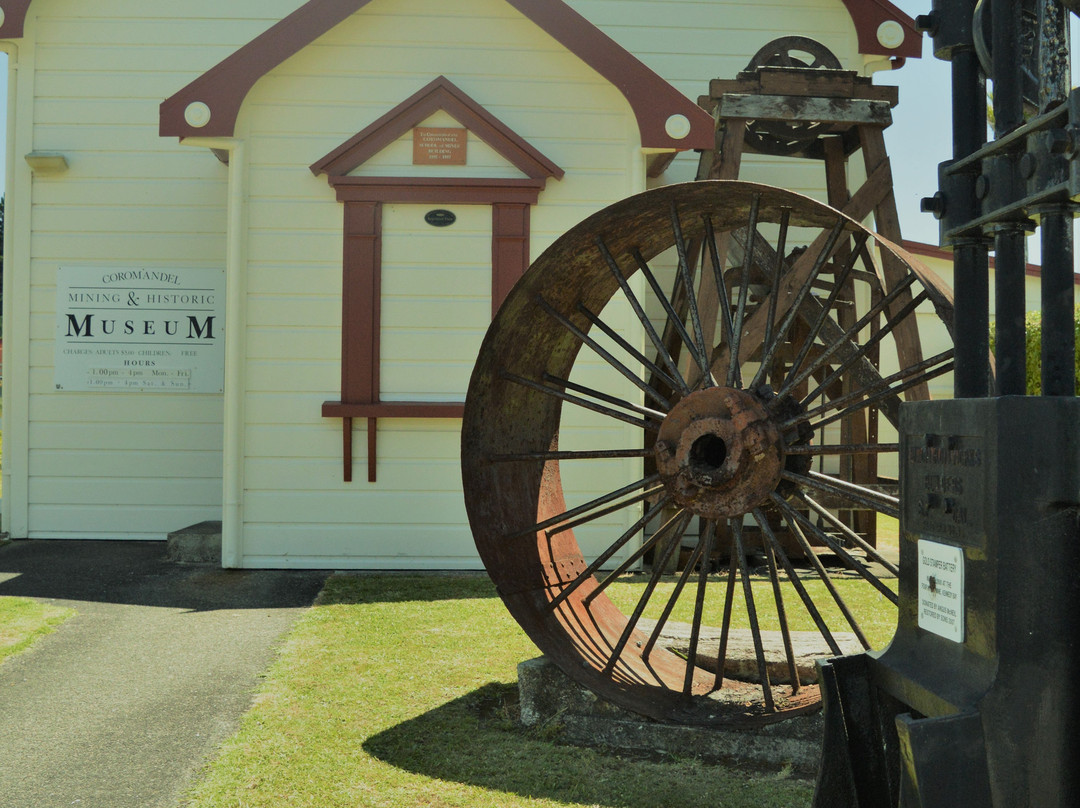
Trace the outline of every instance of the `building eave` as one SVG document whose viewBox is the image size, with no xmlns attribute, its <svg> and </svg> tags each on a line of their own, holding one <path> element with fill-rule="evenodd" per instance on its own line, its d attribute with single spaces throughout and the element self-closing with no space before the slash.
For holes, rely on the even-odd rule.
<svg viewBox="0 0 1080 808">
<path fill-rule="evenodd" d="M 709 149 L 714 145 L 714 121 L 709 115 L 582 16 L 560 0 L 505 0 L 600 74 L 622 93 L 632 108 L 638 124 L 642 149 L 657 150 Z M 243 100 L 260 78 L 369 3 L 371 0 L 311 0 L 165 101 L 160 107 L 160 136 L 191 137 L 232 137 Z"/>
</svg>

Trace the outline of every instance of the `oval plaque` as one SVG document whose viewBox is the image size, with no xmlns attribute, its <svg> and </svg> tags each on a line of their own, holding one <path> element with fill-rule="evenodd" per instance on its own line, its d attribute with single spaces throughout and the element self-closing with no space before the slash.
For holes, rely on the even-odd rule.
<svg viewBox="0 0 1080 808">
<path fill-rule="evenodd" d="M 428 212 L 424 218 L 429 225 L 437 227 L 446 227 L 452 225 L 456 222 L 456 215 L 451 211 L 443 209 L 436 209 Z"/>
</svg>

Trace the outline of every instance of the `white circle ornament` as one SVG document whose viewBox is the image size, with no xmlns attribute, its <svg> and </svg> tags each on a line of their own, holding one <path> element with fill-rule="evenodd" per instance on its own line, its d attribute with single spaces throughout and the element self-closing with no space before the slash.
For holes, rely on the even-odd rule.
<svg viewBox="0 0 1080 808">
<path fill-rule="evenodd" d="M 674 114 L 667 119 L 665 125 L 665 132 L 672 138 L 678 140 L 683 139 L 689 135 L 691 130 L 691 125 L 690 121 L 685 115 L 679 114 Z"/>
<path fill-rule="evenodd" d="M 1 6 L 0 9 L 0 27 L 2 27 L 5 21 L 6 17 L 4 10 Z"/>
<path fill-rule="evenodd" d="M 211 111 L 208 105 L 200 101 L 189 103 L 184 112 L 184 117 L 187 124 L 194 128 L 201 128 L 206 126 L 209 122 L 211 118 Z"/>
<path fill-rule="evenodd" d="M 889 49 L 897 49 L 902 45 L 906 37 L 906 34 L 902 25 L 897 20 L 888 20 L 880 24 L 877 30 L 877 39 L 882 46 Z"/>
</svg>

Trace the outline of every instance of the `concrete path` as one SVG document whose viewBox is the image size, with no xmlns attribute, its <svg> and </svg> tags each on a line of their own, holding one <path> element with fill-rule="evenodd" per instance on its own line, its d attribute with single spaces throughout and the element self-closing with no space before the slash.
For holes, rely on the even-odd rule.
<svg viewBox="0 0 1080 808">
<path fill-rule="evenodd" d="M 79 613 L 35 649 L 0 665 L 0 807 L 5 808 L 172 808 L 200 766 L 234 730 L 250 703 L 259 676 L 272 661 L 279 639 L 319 592 L 327 573 L 283 571 L 226 571 L 210 566 L 165 563 L 165 543 L 30 541 L 0 546 L 0 594 L 32 597 L 72 607 Z"/>
</svg>

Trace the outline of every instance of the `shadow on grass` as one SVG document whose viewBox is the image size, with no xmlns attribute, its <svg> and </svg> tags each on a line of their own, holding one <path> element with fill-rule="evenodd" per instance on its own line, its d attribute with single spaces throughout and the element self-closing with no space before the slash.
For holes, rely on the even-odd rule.
<svg viewBox="0 0 1080 808">
<path fill-rule="evenodd" d="M 371 737 L 363 745 L 366 752 L 385 763 L 424 776 L 532 798 L 615 808 L 657 808 L 661 806 L 724 806 L 728 808 L 792 808 L 809 805 L 813 787 L 809 783 L 777 775 L 757 775 L 751 772 L 739 772 L 689 759 L 650 759 L 558 744 L 558 727 L 549 727 L 538 732 L 522 730 L 516 723 L 517 686 L 493 683 Z"/>
</svg>

